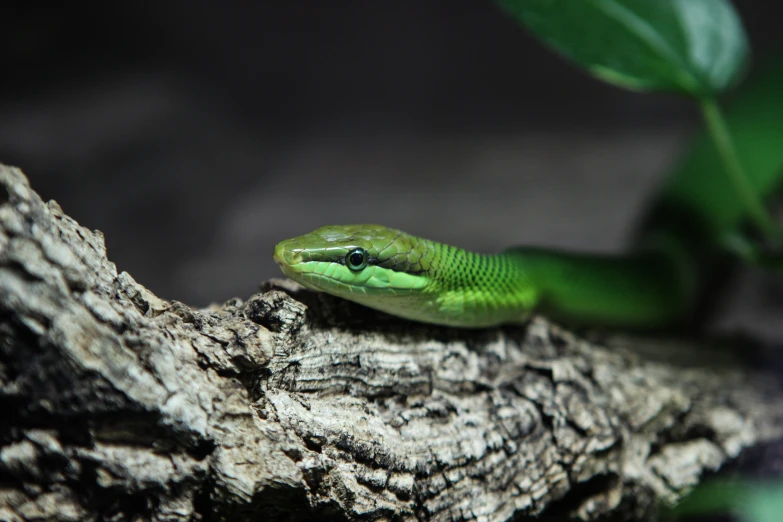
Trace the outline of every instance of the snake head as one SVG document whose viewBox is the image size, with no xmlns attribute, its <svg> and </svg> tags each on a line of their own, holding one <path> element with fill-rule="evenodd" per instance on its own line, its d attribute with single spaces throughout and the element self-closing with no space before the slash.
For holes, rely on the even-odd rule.
<svg viewBox="0 0 783 522">
<path fill-rule="evenodd" d="M 280 242 L 274 249 L 274 258 L 285 275 L 308 288 L 323 291 L 365 304 L 375 296 L 408 295 L 426 287 L 428 279 L 425 275 L 430 266 L 422 256 L 419 239 L 396 230 L 377 225 L 343 225 L 322 227 L 310 233 Z"/>
</svg>

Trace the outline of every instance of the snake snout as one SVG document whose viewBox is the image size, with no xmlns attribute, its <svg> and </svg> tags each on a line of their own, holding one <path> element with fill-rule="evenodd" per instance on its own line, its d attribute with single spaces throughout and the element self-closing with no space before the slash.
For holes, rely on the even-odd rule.
<svg viewBox="0 0 783 522">
<path fill-rule="evenodd" d="M 286 240 L 277 244 L 274 250 L 273 258 L 277 264 L 283 267 L 290 267 L 302 262 L 301 254 L 297 250 L 290 240 Z"/>
</svg>

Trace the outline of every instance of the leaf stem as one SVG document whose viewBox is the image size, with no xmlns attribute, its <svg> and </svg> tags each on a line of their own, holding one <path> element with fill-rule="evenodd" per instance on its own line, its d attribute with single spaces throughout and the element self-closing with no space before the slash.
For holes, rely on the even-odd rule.
<svg viewBox="0 0 783 522">
<path fill-rule="evenodd" d="M 758 228 L 764 235 L 767 240 L 779 240 L 781 236 L 781 229 L 768 212 L 754 191 L 738 158 L 727 124 L 714 98 L 709 97 L 701 99 L 701 109 L 710 133 L 725 167 L 726 172 L 745 206 L 748 214 Z"/>
</svg>

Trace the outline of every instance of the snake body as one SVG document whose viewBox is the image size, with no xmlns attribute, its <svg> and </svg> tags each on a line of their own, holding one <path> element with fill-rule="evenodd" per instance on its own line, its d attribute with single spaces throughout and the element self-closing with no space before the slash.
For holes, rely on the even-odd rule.
<svg viewBox="0 0 783 522">
<path fill-rule="evenodd" d="M 725 253 L 722 246 L 726 236 L 738 232 L 746 214 L 719 162 L 718 155 L 707 136 L 700 137 L 693 151 L 664 185 L 635 244 L 625 255 L 598 255 L 532 248 L 513 248 L 497 254 L 482 254 L 414 236 L 379 225 L 340 225 L 323 227 L 307 234 L 280 242 L 275 248 L 274 258 L 286 275 L 310 289 L 327 292 L 409 320 L 459 327 L 482 327 L 526 321 L 534 311 L 565 322 L 633 328 L 663 328 L 690 320 L 719 260 Z M 783 66 L 769 70 L 754 86 L 745 89 L 728 114 L 728 121 L 735 136 L 737 151 L 748 173 L 751 187 L 761 197 L 770 196 L 783 172 L 783 106 L 778 98 L 783 89 Z"/>
<path fill-rule="evenodd" d="M 286 275 L 310 289 L 326 292 L 408 319 L 451 326 L 481 327 L 526 321 L 533 309 L 560 319 L 594 323 L 637 326 L 667 323 L 680 317 L 688 301 L 675 265 L 664 256 L 653 253 L 630 256 L 595 256 L 537 249 L 514 249 L 498 254 L 484 255 L 418 237 L 378 225 L 344 225 L 322 227 L 308 234 L 279 243 L 273 255 Z"/>
</svg>

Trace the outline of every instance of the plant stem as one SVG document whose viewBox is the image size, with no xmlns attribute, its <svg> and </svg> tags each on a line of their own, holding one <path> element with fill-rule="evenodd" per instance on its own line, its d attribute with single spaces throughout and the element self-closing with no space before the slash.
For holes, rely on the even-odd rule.
<svg viewBox="0 0 783 522">
<path fill-rule="evenodd" d="M 778 240 L 781 236 L 781 229 L 768 212 L 752 188 L 737 155 L 728 127 L 714 98 L 701 99 L 701 108 L 710 133 L 725 167 L 726 172 L 743 202 L 750 217 L 763 234 L 767 240 Z"/>
</svg>

